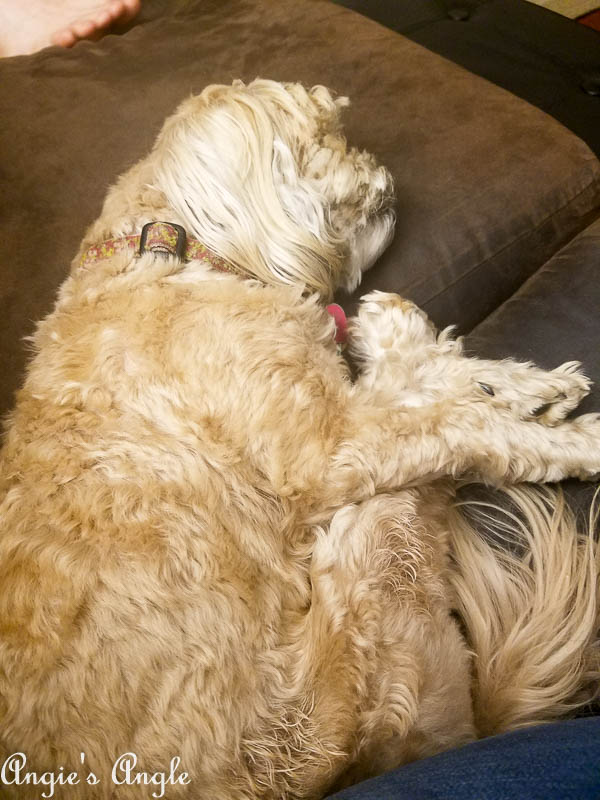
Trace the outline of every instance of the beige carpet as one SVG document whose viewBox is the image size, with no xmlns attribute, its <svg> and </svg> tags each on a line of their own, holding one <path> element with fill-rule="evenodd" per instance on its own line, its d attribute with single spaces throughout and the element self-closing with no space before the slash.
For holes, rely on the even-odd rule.
<svg viewBox="0 0 600 800">
<path fill-rule="evenodd" d="M 574 19 L 596 10 L 600 7 L 600 0 L 529 0 L 529 2 L 533 2 L 548 9 L 567 17 Z"/>
</svg>

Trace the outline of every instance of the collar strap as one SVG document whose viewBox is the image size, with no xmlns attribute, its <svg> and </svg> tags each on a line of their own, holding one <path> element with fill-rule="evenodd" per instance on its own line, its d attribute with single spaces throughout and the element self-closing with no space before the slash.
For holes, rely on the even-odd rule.
<svg viewBox="0 0 600 800">
<path fill-rule="evenodd" d="M 179 224 L 155 221 L 144 224 L 140 234 L 135 234 L 107 240 L 86 250 L 80 259 L 79 266 L 91 266 L 98 262 L 112 257 L 122 252 L 133 251 L 137 257 L 146 252 L 150 252 L 163 257 L 174 256 L 183 261 L 199 260 L 207 262 L 210 266 L 220 271 L 235 272 L 234 268 L 196 239 L 187 236 L 185 229 Z"/>
<path fill-rule="evenodd" d="M 163 257 L 174 256 L 183 261 L 199 260 L 207 262 L 211 267 L 220 271 L 235 272 L 233 267 L 197 240 L 187 236 L 184 228 L 178 224 L 154 221 L 145 224 L 140 234 L 135 234 L 108 240 L 93 246 L 83 253 L 79 263 L 80 267 L 91 266 L 98 262 L 112 257 L 122 252 L 133 251 L 138 258 L 147 251 Z M 335 340 L 339 348 L 343 347 L 347 339 L 347 320 L 343 310 L 338 304 L 329 304 L 326 311 L 334 318 L 336 327 Z"/>
</svg>

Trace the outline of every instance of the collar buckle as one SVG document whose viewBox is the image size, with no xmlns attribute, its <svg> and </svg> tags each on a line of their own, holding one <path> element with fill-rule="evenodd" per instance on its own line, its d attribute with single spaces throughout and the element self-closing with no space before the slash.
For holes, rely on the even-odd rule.
<svg viewBox="0 0 600 800">
<path fill-rule="evenodd" d="M 175 256 L 181 261 L 185 260 L 187 239 L 186 232 L 182 226 L 175 223 L 153 221 L 145 224 L 142 228 L 137 256 L 141 256 L 145 251 L 164 257 Z"/>
</svg>

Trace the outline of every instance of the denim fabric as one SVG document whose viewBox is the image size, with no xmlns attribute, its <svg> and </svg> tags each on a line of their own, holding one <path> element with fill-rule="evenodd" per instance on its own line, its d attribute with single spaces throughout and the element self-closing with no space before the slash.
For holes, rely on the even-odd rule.
<svg viewBox="0 0 600 800">
<path fill-rule="evenodd" d="M 485 739 L 411 764 L 333 795 L 336 800 L 600 800 L 600 717 L 589 717 L 526 729 Z"/>
</svg>

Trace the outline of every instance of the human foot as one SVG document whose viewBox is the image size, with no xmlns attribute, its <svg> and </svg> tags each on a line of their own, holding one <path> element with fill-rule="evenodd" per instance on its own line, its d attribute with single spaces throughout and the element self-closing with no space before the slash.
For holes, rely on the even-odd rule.
<svg viewBox="0 0 600 800">
<path fill-rule="evenodd" d="M 52 44 L 71 48 L 78 40 L 99 38 L 115 23 L 126 23 L 133 19 L 140 10 L 141 0 L 32 0 L 28 3 L 24 3 L 20 0 L 0 0 L 0 57 L 30 54 Z"/>
</svg>

